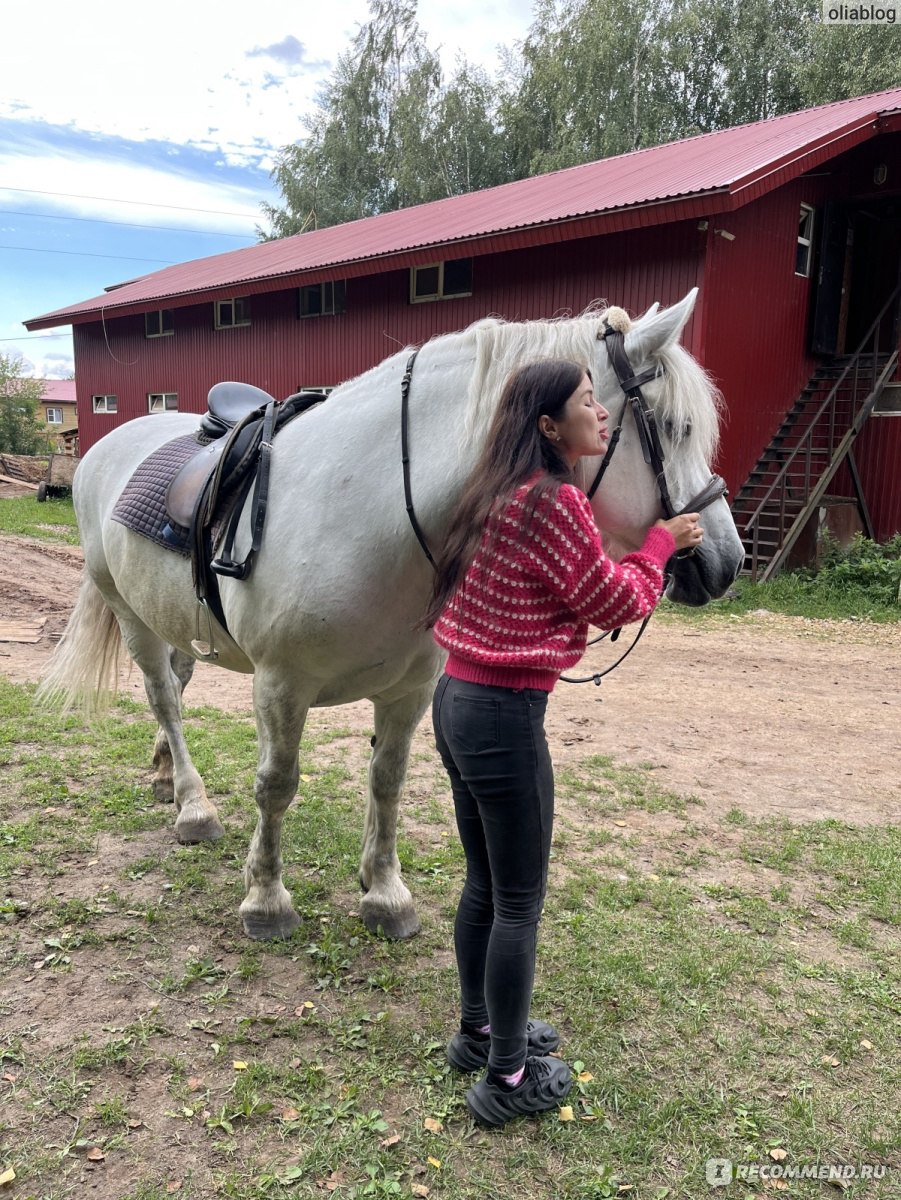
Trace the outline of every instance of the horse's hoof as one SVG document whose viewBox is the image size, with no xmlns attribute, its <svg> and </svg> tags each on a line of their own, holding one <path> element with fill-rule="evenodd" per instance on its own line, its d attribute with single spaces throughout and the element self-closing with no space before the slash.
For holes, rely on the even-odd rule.
<svg viewBox="0 0 901 1200">
<path fill-rule="evenodd" d="M 250 912 L 241 914 L 242 924 L 247 937 L 257 940 L 289 939 L 302 920 L 292 909 L 276 916 Z"/>
<path fill-rule="evenodd" d="M 207 815 L 194 819 L 185 819 L 184 810 L 175 823 L 175 831 L 177 839 L 180 844 L 187 845 L 207 842 L 214 843 L 223 837 L 225 832 L 224 828 L 216 815 Z"/>
<path fill-rule="evenodd" d="M 402 940 L 410 937 L 417 933 L 421 927 L 419 919 L 413 908 L 397 911 L 378 910 L 364 904 L 361 907 L 361 919 L 368 930 L 376 936 L 382 936 L 390 940 Z"/>
<path fill-rule="evenodd" d="M 174 781 L 171 778 L 167 779 L 154 779 L 151 784 L 154 797 L 157 802 L 164 803 L 174 803 Z"/>
</svg>

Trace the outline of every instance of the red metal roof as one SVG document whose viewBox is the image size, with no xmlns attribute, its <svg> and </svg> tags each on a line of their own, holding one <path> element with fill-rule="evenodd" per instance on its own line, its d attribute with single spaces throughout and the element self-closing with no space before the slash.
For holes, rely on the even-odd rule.
<svg viewBox="0 0 901 1200">
<path fill-rule="evenodd" d="M 43 388 L 41 402 L 66 403 L 76 404 L 76 380 L 42 380 Z"/>
<path fill-rule="evenodd" d="M 901 87 L 646 149 L 491 188 L 169 267 L 121 285 L 100 296 L 24 322 L 32 330 L 150 309 L 197 302 L 212 296 L 272 290 L 273 280 L 290 287 L 301 281 L 365 273 L 428 260 L 437 247 L 457 248 L 469 254 L 560 239 L 564 222 L 572 236 L 663 222 L 738 207 L 880 132 L 883 123 L 901 110 Z"/>
</svg>

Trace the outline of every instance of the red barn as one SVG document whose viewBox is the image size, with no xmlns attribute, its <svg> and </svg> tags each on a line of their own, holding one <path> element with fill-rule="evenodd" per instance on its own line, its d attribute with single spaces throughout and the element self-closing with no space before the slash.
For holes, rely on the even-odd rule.
<svg viewBox="0 0 901 1200">
<path fill-rule="evenodd" d="M 82 449 L 119 422 L 166 408 L 202 411 L 208 389 L 222 379 L 244 380 L 281 397 L 303 388 L 332 388 L 400 348 L 467 325 L 486 314 L 526 320 L 577 311 L 601 298 L 638 314 L 656 299 L 667 306 L 697 284 L 701 296 L 684 341 L 715 377 L 726 398 L 727 418 L 718 468 L 728 480 L 755 574 L 779 568 L 800 536 L 834 509 L 880 540 L 901 529 L 901 386 L 898 369 L 901 257 L 901 88 L 656 147 L 457 197 L 166 268 L 109 290 L 106 294 L 25 322 L 30 330 L 73 324 Z"/>
</svg>

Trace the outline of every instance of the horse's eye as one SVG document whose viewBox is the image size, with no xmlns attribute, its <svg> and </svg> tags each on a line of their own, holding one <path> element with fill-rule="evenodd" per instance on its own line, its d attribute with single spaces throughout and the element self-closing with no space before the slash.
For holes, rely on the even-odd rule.
<svg viewBox="0 0 901 1200">
<path fill-rule="evenodd" d="M 665 432 L 670 441 L 674 440 L 675 432 L 675 427 L 673 421 L 668 419 L 664 423 Z M 687 422 L 681 429 L 679 433 L 679 440 L 683 440 L 689 437 L 692 431 L 691 423 Z"/>
</svg>

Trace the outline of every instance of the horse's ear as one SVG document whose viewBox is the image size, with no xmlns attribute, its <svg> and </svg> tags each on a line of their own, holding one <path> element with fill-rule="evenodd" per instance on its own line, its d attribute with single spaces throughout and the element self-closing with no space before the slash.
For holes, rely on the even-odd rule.
<svg viewBox="0 0 901 1200">
<path fill-rule="evenodd" d="M 653 305 L 641 318 L 636 321 L 625 337 L 625 349 L 635 365 L 663 347 L 677 341 L 690 317 L 698 295 L 698 288 L 693 288 L 682 300 L 668 308 L 658 311 L 657 305 Z"/>
</svg>

